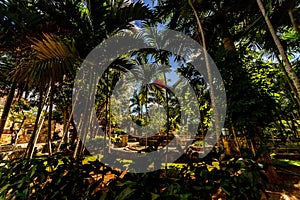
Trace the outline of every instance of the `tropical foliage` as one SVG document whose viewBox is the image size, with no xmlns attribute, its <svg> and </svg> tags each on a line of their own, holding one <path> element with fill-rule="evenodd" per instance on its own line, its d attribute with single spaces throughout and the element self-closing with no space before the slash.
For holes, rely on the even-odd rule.
<svg viewBox="0 0 300 200">
<path fill-rule="evenodd" d="M 4 138 L 4 133 L 10 131 L 17 136 L 9 145 L 13 153 L 7 156 L 1 152 L 0 175 L 0 199 L 202 199 L 261 199 L 269 185 L 280 183 L 270 157 L 270 151 L 288 143 L 295 149 L 300 143 L 300 87 L 299 78 L 300 0 L 294 0 L 155 0 L 151 1 L 110 0 L 5 0 L 0 2 L 0 96 L 3 100 L 1 106 L 0 137 Z M 92 130 L 82 137 L 79 127 L 88 126 L 83 122 L 92 122 L 92 114 L 87 119 L 73 120 L 73 102 L 79 98 L 73 90 L 76 74 L 87 55 L 99 44 L 117 33 L 134 33 L 136 38 L 148 44 L 151 48 L 129 51 L 112 61 L 98 81 L 94 108 L 102 135 L 97 135 L 100 131 Z M 145 138 L 145 143 L 138 153 L 156 152 L 158 145 L 163 147 L 178 135 L 192 142 L 187 151 L 173 165 L 166 163 L 161 170 L 144 174 L 133 174 L 110 168 L 98 160 L 88 161 L 94 149 L 86 149 L 85 142 L 103 145 L 108 156 L 113 145 L 126 141 L 124 149 L 134 149 L 133 145 L 126 147 L 127 139 L 141 143 Z M 163 36 L 166 29 L 176 30 L 192 38 L 203 47 L 203 58 L 207 72 L 207 79 L 187 60 L 166 50 L 157 49 L 157 35 Z M 227 111 L 224 127 L 217 126 L 214 133 L 221 136 L 214 148 L 205 158 L 199 158 L 197 149 L 211 145 L 205 138 L 207 132 L 218 119 L 216 108 L 214 85 L 216 81 L 210 72 L 211 67 L 207 55 L 213 59 L 223 78 L 227 97 Z M 42 156 L 37 158 L 37 144 L 45 128 L 47 135 Z M 19 136 L 26 138 L 26 150 L 19 150 L 16 144 Z M 117 160 L 118 165 L 130 167 L 131 161 Z M 31 135 L 26 136 L 27 124 L 32 125 Z M 52 127 L 57 124 L 63 124 L 59 133 Z M 189 99 L 189 93 L 195 94 L 196 100 Z M 136 124 L 139 128 L 131 130 L 130 124 Z M 186 109 L 179 102 L 192 105 Z M 174 75 L 181 77 L 174 81 Z M 197 127 L 190 133 L 190 127 Z M 183 128 L 182 122 L 188 125 Z M 192 120 L 198 117 L 199 121 Z"/>
</svg>

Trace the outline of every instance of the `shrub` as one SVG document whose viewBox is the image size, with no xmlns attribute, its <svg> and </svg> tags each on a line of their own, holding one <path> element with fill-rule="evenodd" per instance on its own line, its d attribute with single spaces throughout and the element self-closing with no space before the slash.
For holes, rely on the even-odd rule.
<svg viewBox="0 0 300 200">
<path fill-rule="evenodd" d="M 120 171 L 111 169 L 98 161 L 90 161 L 85 164 L 80 160 L 76 160 L 70 157 L 64 157 L 60 155 L 55 155 L 48 158 L 23 159 L 8 161 L 1 160 L 0 175 L 0 199 L 98 199 L 114 199 L 118 200 L 133 199 L 154 199 L 158 200 L 163 199 L 211 199 L 216 193 L 220 193 L 228 199 L 259 199 L 263 190 L 263 180 L 260 167 L 257 163 L 250 159 L 234 158 L 229 157 L 221 159 L 206 159 L 205 162 L 183 164 L 178 167 L 170 167 L 170 169 L 160 170 L 143 174 L 135 174 L 127 173 L 124 177 Z M 105 181 L 106 186 L 103 185 L 104 177 L 109 174 L 111 179 Z"/>
</svg>

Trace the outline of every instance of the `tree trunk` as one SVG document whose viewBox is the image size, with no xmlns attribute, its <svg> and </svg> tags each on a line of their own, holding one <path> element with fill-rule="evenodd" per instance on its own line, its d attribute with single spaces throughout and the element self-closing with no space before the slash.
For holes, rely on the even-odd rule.
<svg viewBox="0 0 300 200">
<path fill-rule="evenodd" d="M 259 157 L 258 157 L 257 161 L 261 163 L 262 163 L 267 166 L 267 169 L 262 172 L 266 175 L 269 184 L 277 184 L 281 182 L 280 178 L 277 173 L 274 167 L 273 165 L 272 167 L 272 158 L 271 160 L 269 152 L 267 152 L 265 153 Z"/>
<path fill-rule="evenodd" d="M 170 116 L 169 101 L 168 90 L 167 83 L 167 79 L 165 71 L 163 74 L 164 78 L 164 81 L 166 86 L 165 91 L 166 107 L 167 123 L 166 138 L 166 142 L 167 144 L 169 143 L 168 138 L 169 138 L 170 126 Z M 165 170 L 167 170 L 168 159 L 167 155 L 168 157 L 168 149 L 169 151 L 168 147 L 169 145 L 166 145 L 166 155 Z"/>
<path fill-rule="evenodd" d="M 291 22 L 294 28 L 298 33 L 299 34 L 300 34 L 300 30 L 295 21 L 293 14 L 293 10 L 291 9 L 289 9 L 288 12 Z"/>
<path fill-rule="evenodd" d="M 63 114 L 63 135 L 61 140 L 61 144 L 63 141 L 63 143 L 67 143 L 67 139 L 66 135 L 68 126 L 68 122 L 69 122 L 68 118 L 67 114 L 68 116 L 68 110 L 66 109 L 64 109 Z"/>
<path fill-rule="evenodd" d="M 50 89 L 45 96 L 43 101 L 43 92 L 41 89 L 40 91 L 39 103 L 37 116 L 36 118 L 33 132 L 28 143 L 27 150 L 26 148 L 25 154 L 25 158 L 32 158 L 32 156 L 34 152 L 35 145 L 38 138 L 39 133 L 42 127 L 42 126 L 44 119 L 42 120 L 41 125 L 39 122 L 40 122 L 42 111 L 50 92 Z M 40 127 L 38 134 L 37 135 L 37 130 L 39 125 L 40 124 Z"/>
<path fill-rule="evenodd" d="M 15 139 L 13 144 L 12 142 L 13 145 L 17 144 L 18 137 L 22 127 L 23 126 L 26 119 L 26 117 L 23 111 L 22 112 L 22 113 L 24 116 L 21 122 L 19 129 L 16 134 Z"/>
<path fill-rule="evenodd" d="M 63 134 L 63 135 L 61 140 L 57 149 L 57 152 L 59 152 L 62 144 L 65 143 L 65 144 L 69 143 L 69 133 L 68 133 L 71 122 L 73 119 L 72 120 L 73 116 L 72 118 L 73 114 L 73 109 L 71 108 L 72 109 L 71 113 L 67 114 L 66 115 L 66 116 L 69 115 L 69 117 L 67 120 L 67 116 L 65 120 L 64 118 L 65 123 L 64 121 Z M 66 112 L 68 111 L 63 111 Z"/>
<path fill-rule="evenodd" d="M 201 22 L 199 18 L 196 10 L 194 6 L 193 5 L 192 0 L 189 0 L 190 7 L 192 8 L 193 12 L 197 22 L 198 28 L 198 32 L 199 32 L 201 36 L 201 40 L 202 46 L 204 50 L 204 55 L 206 66 L 208 81 L 209 85 L 213 86 L 213 79 L 211 69 L 211 65 L 210 67 L 209 61 L 206 44 L 204 33 Z M 213 87 L 210 87 L 210 90 L 209 90 L 211 98 L 211 103 L 213 110 L 213 117 L 215 120 L 215 130 L 217 137 L 221 132 L 221 128 L 219 125 L 219 114 L 217 108 L 216 101 L 216 97 L 215 92 Z"/>
<path fill-rule="evenodd" d="M 73 154 L 73 158 L 75 159 L 79 157 L 78 155 L 79 153 L 80 145 L 80 141 L 81 141 L 79 136 L 77 136 L 76 146 Z"/>
<path fill-rule="evenodd" d="M 9 113 L 13 100 L 17 84 L 15 83 L 13 83 L 10 90 L 5 103 L 1 118 L 0 125 L 0 138 L 2 134 L 5 127 L 5 124 L 7 120 Z"/>
<path fill-rule="evenodd" d="M 297 94 L 297 91 L 295 87 L 291 81 L 291 79 L 290 79 L 288 74 L 285 69 L 283 64 L 280 59 L 278 54 L 275 54 L 276 57 L 279 63 L 279 65 L 285 77 L 285 78 L 289 85 L 292 91 L 292 94 L 294 95 L 291 95 L 293 100 L 294 98 L 298 104 L 299 106 L 300 104 L 300 99 Z"/>
<path fill-rule="evenodd" d="M 281 56 L 283 61 L 285 64 L 285 69 L 292 81 L 296 89 L 297 93 L 296 95 L 299 100 L 300 98 L 300 83 L 298 78 L 294 70 L 293 69 L 291 64 L 287 56 L 281 43 L 271 22 L 267 14 L 266 13 L 264 6 L 261 0 L 257 0 L 257 3 L 262 14 L 266 22 L 266 23 L 278 50 Z"/>
<path fill-rule="evenodd" d="M 38 127 L 41 115 L 43 106 L 43 93 L 44 92 L 40 91 L 39 103 L 37 115 L 34 126 L 34 129 L 31 136 L 27 146 L 27 148 L 25 152 L 25 158 L 31 158 L 32 153 L 34 150 L 34 145 L 35 147 L 34 142 L 35 140 Z"/>
<path fill-rule="evenodd" d="M 30 157 L 28 158 L 32 158 L 34 153 L 34 150 L 38 140 L 42 127 L 43 129 L 43 125 L 45 118 L 44 116 L 43 118 L 39 124 L 39 129 L 38 127 L 37 133 L 34 139 L 33 143 L 33 147 L 31 152 L 30 153 Z"/>
<path fill-rule="evenodd" d="M 238 138 L 237 140 L 236 132 L 233 126 L 232 126 L 231 130 L 232 130 L 233 137 L 236 149 L 235 147 L 235 149 L 239 156 L 240 154 L 241 156 L 241 150 L 239 149 L 241 149 L 239 145 Z"/>
<path fill-rule="evenodd" d="M 145 101 L 145 108 L 146 112 L 145 115 L 145 123 L 147 124 L 148 123 L 147 118 L 148 120 L 148 110 L 147 105 L 148 91 L 148 83 L 146 83 L 145 90 L 146 94 Z M 148 130 L 146 133 L 145 148 L 147 148 L 148 144 Z"/>
<path fill-rule="evenodd" d="M 105 74 L 106 82 L 106 88 L 105 105 L 105 124 L 104 129 L 105 127 L 104 136 L 104 141 L 103 145 L 104 144 L 103 148 L 104 158 L 109 152 L 109 148 L 107 148 L 107 142 L 106 144 L 107 139 L 107 135 L 109 138 L 108 138 L 110 141 L 110 134 L 108 128 L 108 110 L 109 94 L 108 89 L 109 91 L 108 81 L 109 77 L 108 76 L 109 71 L 107 70 Z"/>
<path fill-rule="evenodd" d="M 52 121 L 51 117 L 52 118 L 53 102 L 54 89 L 54 85 L 53 83 L 50 89 L 50 94 L 49 105 L 48 122 L 48 129 L 47 133 L 48 143 L 48 156 L 51 156 L 52 154 L 51 137 L 52 133 L 51 135 L 52 129 Z"/>
</svg>

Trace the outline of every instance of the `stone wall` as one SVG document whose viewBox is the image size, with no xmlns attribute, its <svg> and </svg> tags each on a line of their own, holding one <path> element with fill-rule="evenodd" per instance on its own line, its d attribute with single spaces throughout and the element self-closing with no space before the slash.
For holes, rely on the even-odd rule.
<svg viewBox="0 0 300 200">
<path fill-rule="evenodd" d="M 18 144 L 28 143 L 30 139 L 31 135 L 33 131 L 33 125 L 29 124 L 25 124 L 23 129 L 21 129 L 18 135 L 17 141 L 17 145 Z M 9 144 L 11 144 L 11 137 L 12 135 L 10 130 L 8 129 L 4 129 L 4 131 L 0 139 L 0 145 Z M 44 123 L 41 131 L 37 142 L 40 143 L 46 143 L 48 138 L 47 133 L 48 128 L 47 127 L 47 123 Z M 53 121 L 52 128 L 52 136 L 53 136 L 55 125 L 55 124 Z"/>
</svg>

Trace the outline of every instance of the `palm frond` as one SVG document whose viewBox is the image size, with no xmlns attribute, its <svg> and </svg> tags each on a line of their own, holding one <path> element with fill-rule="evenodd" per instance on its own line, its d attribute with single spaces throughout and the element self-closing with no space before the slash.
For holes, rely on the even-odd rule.
<svg viewBox="0 0 300 200">
<path fill-rule="evenodd" d="M 64 75 L 74 72 L 74 63 L 78 58 L 78 54 L 74 44 L 74 40 L 68 40 L 64 38 L 61 38 L 55 35 L 44 34 L 44 38 L 39 40 L 37 39 L 31 39 L 32 43 L 32 51 L 31 55 L 27 57 L 22 59 L 19 65 L 14 69 L 12 73 L 14 81 L 19 83 L 23 83 L 29 87 L 33 86 L 36 87 L 46 88 L 50 83 L 62 83 L 64 79 Z"/>
<path fill-rule="evenodd" d="M 74 44 L 74 40 L 68 41 L 64 40 L 59 37 L 55 35 L 45 34 L 44 32 L 44 39 L 40 40 L 36 39 L 31 40 L 33 44 L 32 46 L 33 48 L 37 53 L 37 58 L 41 60 L 46 60 L 56 58 L 66 58 L 77 57 L 78 55 L 77 51 Z"/>
<path fill-rule="evenodd" d="M 112 6 L 112 9 L 114 9 L 114 12 L 110 12 L 109 14 L 106 22 L 107 26 L 107 31 L 108 29 L 110 33 L 113 33 L 121 29 L 127 28 L 131 26 L 133 26 L 128 23 L 135 21 L 133 20 L 145 20 L 149 19 L 153 17 L 153 15 L 149 8 L 146 6 L 141 2 L 137 2 L 135 3 L 127 4 L 125 7 L 123 3 L 122 3 L 117 6 Z"/>
</svg>

